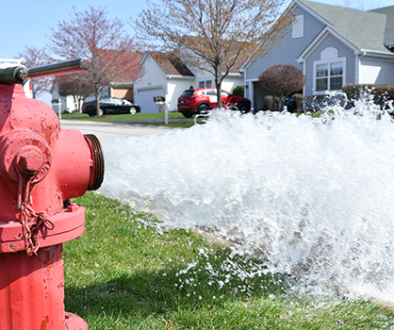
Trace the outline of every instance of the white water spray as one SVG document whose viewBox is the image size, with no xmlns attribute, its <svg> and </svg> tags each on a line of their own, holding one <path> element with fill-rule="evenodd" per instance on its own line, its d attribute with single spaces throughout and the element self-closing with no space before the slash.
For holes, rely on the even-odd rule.
<svg viewBox="0 0 394 330">
<path fill-rule="evenodd" d="M 236 244 L 234 249 L 242 253 L 267 257 L 270 271 L 292 274 L 303 280 L 318 283 L 331 283 L 332 287 L 394 302 L 394 125 L 389 115 L 381 112 L 371 104 L 359 102 L 353 109 L 346 111 L 339 107 L 334 107 L 320 118 L 274 113 L 241 116 L 235 112 L 216 111 L 209 123 L 184 130 L 175 130 L 156 136 L 132 137 L 104 141 L 103 146 L 106 159 L 106 176 L 101 192 L 107 196 L 131 201 L 135 207 L 156 214 L 165 228 L 200 228 Z"/>
</svg>

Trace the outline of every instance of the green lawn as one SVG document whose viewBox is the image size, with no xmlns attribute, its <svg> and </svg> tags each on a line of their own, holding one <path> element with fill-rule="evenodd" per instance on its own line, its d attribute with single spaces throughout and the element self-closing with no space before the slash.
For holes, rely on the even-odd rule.
<svg viewBox="0 0 394 330">
<path fill-rule="evenodd" d="M 393 324 L 393 312 L 386 307 L 364 300 L 350 301 L 345 299 L 320 301 L 294 297 L 283 294 L 288 282 L 287 277 L 266 275 L 242 280 L 232 277 L 220 289 L 218 283 L 206 269 L 207 261 L 218 271 L 218 278 L 224 280 L 233 273 L 220 270 L 220 266 L 229 255 L 230 251 L 226 247 L 215 245 L 199 236 L 184 230 L 174 230 L 160 234 L 154 229 L 146 226 L 140 221 L 149 218 L 148 214 L 138 213 L 114 200 L 90 192 L 75 201 L 87 208 L 85 231 L 80 238 L 64 244 L 66 310 L 82 317 L 88 322 L 90 330 L 115 329 L 123 330 L 128 329 L 277 329 L 389 329 Z M 256 265 L 258 261 L 236 258 L 235 262 L 246 270 Z M 198 252 L 199 247 L 208 251 L 206 261 Z M 185 274 L 181 272 L 193 261 L 197 264 Z"/>
<path fill-rule="evenodd" d="M 134 115 L 129 114 L 111 115 L 106 115 L 99 117 L 91 117 L 86 114 L 74 112 L 70 114 L 62 114 L 62 119 L 75 120 L 83 120 L 90 121 L 105 122 L 112 121 L 110 122 L 119 121 L 141 120 L 158 119 L 163 119 L 164 123 L 164 113 L 138 113 Z M 182 114 L 177 112 L 169 112 L 169 118 L 184 118 Z"/>
</svg>

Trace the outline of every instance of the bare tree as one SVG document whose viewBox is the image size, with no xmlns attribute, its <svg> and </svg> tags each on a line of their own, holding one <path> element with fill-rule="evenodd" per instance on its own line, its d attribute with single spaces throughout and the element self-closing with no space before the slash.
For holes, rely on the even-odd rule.
<svg viewBox="0 0 394 330">
<path fill-rule="evenodd" d="M 283 100 L 292 93 L 298 92 L 305 86 L 306 82 L 306 78 L 302 71 L 294 66 L 290 65 L 274 65 L 269 68 L 259 75 L 259 79 L 258 81 L 261 87 L 269 93 L 273 97 L 274 105 L 273 103 L 274 110 L 278 111 L 282 110 Z"/>
<path fill-rule="evenodd" d="M 50 63 L 50 57 L 48 56 L 46 48 L 38 48 L 34 46 L 27 46 L 26 44 L 24 52 L 18 54 L 18 57 L 23 58 L 23 64 L 28 68 L 46 65 Z M 40 95 L 44 93 L 49 91 L 52 81 L 52 77 L 45 77 L 43 78 L 37 78 L 31 79 L 31 83 L 33 98 L 35 98 Z"/>
<path fill-rule="evenodd" d="M 89 78 L 84 71 L 83 73 L 75 73 L 71 75 L 59 75 L 54 78 L 54 83 L 60 96 L 64 97 L 71 96 L 73 97 L 74 104 L 76 109 L 80 112 L 81 110 L 81 106 L 85 98 L 93 92 L 92 88 L 92 84 L 87 82 Z"/>
<path fill-rule="evenodd" d="M 67 60 L 76 58 L 87 57 L 91 60 L 91 67 L 88 71 L 89 75 L 81 75 L 80 77 L 84 78 L 86 84 L 91 84 L 95 95 L 97 106 L 97 116 L 100 112 L 99 103 L 99 94 L 101 89 L 113 82 L 124 80 L 126 75 L 128 81 L 133 81 L 140 77 L 143 73 L 139 65 L 140 56 L 135 51 L 135 46 L 133 40 L 129 37 L 124 28 L 124 24 L 118 19 L 108 19 L 106 9 L 90 7 L 88 10 L 80 12 L 73 8 L 68 21 L 62 21 L 58 23 L 57 28 L 52 30 L 50 50 L 59 57 Z"/>
<path fill-rule="evenodd" d="M 211 73 L 214 77 L 218 98 L 218 108 L 222 107 L 221 100 L 221 85 L 224 79 L 233 67 L 238 68 L 250 55 L 266 55 L 269 49 L 282 38 L 286 29 L 291 22 L 291 13 L 278 17 L 284 0 L 164 0 L 159 3 L 147 0 L 148 9 L 143 11 L 132 25 L 135 27 L 138 37 L 148 45 L 155 45 L 155 50 L 176 52 L 184 63 L 197 69 Z"/>
</svg>

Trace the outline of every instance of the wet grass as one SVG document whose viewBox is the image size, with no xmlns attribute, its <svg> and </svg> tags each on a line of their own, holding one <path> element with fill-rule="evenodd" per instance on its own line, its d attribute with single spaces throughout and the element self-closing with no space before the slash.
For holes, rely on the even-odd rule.
<svg viewBox="0 0 394 330">
<path fill-rule="evenodd" d="M 84 234 L 78 239 L 64 244 L 66 310 L 82 317 L 88 322 L 90 330 L 109 329 L 271 329 L 389 329 L 393 324 L 393 312 L 381 305 L 367 301 L 359 300 L 351 301 L 339 296 L 331 300 L 317 300 L 297 297 L 285 294 L 288 283 L 287 277 L 269 274 L 242 279 L 233 276 L 228 263 L 230 252 L 228 248 L 214 244 L 189 231 L 177 230 L 161 233 L 143 223 L 150 215 L 136 212 L 114 200 L 88 192 L 84 197 L 74 200 L 87 208 Z M 258 261 L 239 257 L 229 259 L 243 269 L 260 266 Z M 211 267 L 219 274 L 213 277 Z M 194 266 L 187 271 L 187 266 L 194 262 Z"/>
</svg>

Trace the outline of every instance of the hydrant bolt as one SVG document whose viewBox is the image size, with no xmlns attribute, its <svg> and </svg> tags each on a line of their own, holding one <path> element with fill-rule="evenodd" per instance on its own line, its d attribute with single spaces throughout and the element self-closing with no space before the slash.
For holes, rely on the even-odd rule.
<svg viewBox="0 0 394 330">
<path fill-rule="evenodd" d="M 44 163 L 44 157 L 40 150 L 29 149 L 27 148 L 22 150 L 21 150 L 18 156 L 17 165 L 18 169 L 21 173 L 29 176 L 33 176 L 40 172 L 41 169 Z"/>
</svg>

